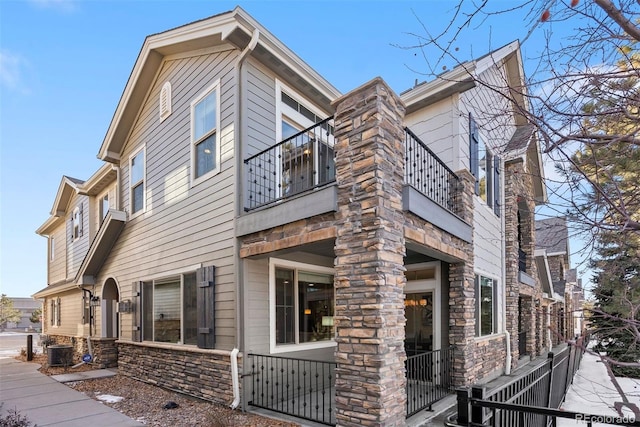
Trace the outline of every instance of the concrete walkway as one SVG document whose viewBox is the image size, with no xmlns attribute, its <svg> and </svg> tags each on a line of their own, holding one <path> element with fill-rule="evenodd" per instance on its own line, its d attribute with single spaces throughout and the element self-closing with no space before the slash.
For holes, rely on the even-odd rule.
<svg viewBox="0 0 640 427">
<path fill-rule="evenodd" d="M 66 386 L 62 382 L 82 380 L 99 377 L 114 375 L 114 371 L 104 370 L 99 370 L 67 374 L 51 377 L 38 372 L 39 365 L 35 363 L 20 362 L 12 358 L 2 358 L 0 362 L 0 400 L 3 404 L 0 413 L 3 417 L 10 410 L 16 409 L 20 415 L 26 416 L 31 423 L 40 427 L 47 426 L 83 427 L 90 426 L 94 427 L 109 426 L 143 426 L 143 424 L 133 420 L 118 411 Z"/>
</svg>

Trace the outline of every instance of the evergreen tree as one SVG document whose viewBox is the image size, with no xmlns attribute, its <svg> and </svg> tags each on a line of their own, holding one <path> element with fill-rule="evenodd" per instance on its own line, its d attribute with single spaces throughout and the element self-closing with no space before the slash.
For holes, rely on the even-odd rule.
<svg viewBox="0 0 640 427">
<path fill-rule="evenodd" d="M 603 352 L 613 361 L 612 368 L 615 375 L 640 378 L 640 239 L 632 235 L 624 238 L 618 233 L 605 233 L 600 236 L 597 252 L 598 258 L 591 262 L 595 272 L 593 293 L 595 300 L 590 316 L 590 327 L 597 343 L 595 350 Z M 630 363 L 639 365 L 635 366 L 625 366 Z"/>
</svg>

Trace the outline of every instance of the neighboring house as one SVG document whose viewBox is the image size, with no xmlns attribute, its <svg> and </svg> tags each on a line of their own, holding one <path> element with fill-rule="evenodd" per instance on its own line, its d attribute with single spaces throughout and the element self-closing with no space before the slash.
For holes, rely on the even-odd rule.
<svg viewBox="0 0 640 427">
<path fill-rule="evenodd" d="M 577 335 L 581 335 L 582 328 L 582 305 L 584 301 L 581 280 L 577 278 L 577 269 L 570 269 L 570 256 L 568 227 L 566 217 L 552 217 L 536 221 L 536 255 L 539 262 L 544 263 L 551 289 L 547 296 L 550 302 L 548 312 L 550 319 L 550 326 L 548 335 L 549 347 L 557 345 L 573 338 Z"/>
<path fill-rule="evenodd" d="M 8 322 L 4 327 L 7 329 L 32 330 L 39 330 L 41 327 L 41 322 L 31 323 L 31 317 L 35 310 L 42 308 L 42 302 L 31 298 L 9 297 L 13 304 L 13 308 L 19 311 L 20 316 L 20 320 L 16 322 Z"/>
<path fill-rule="evenodd" d="M 534 311 L 544 291 L 536 265 L 533 209 L 546 198 L 537 141 L 532 128 L 505 99 L 472 79 L 504 83 L 504 90 L 525 90 L 519 47 L 517 41 L 397 96 L 379 78 L 343 95 L 244 11 L 237 9 L 146 38 L 97 156 L 106 164 L 85 182 L 63 177 L 50 217 L 36 232 L 49 238 L 49 285 L 34 296 L 45 299 L 44 332 L 58 341 L 73 343 L 78 351 L 86 351 L 89 336 L 97 363 L 118 365 L 120 373 L 217 402 L 260 406 L 332 424 L 403 423 L 404 417 L 434 403 L 417 396 L 496 378 L 518 364 L 520 329 L 529 331 L 525 352 L 540 354 L 545 318 Z M 525 311 L 527 325 L 513 323 Z"/>
</svg>

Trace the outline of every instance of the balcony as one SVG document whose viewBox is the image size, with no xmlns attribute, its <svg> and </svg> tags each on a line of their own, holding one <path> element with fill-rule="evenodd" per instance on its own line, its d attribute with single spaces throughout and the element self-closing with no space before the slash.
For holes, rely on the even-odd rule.
<svg viewBox="0 0 640 427">
<path fill-rule="evenodd" d="M 313 216 L 337 210 L 337 190 L 334 184 L 336 179 L 333 116 L 322 121 L 244 160 L 247 177 L 244 211 L 248 213 L 239 219 L 237 232 L 244 235 Z M 466 241 L 471 241 L 471 227 L 459 217 L 461 207 L 460 202 L 461 183 L 459 177 L 423 142 L 407 128 L 405 128 L 405 165 L 403 199 L 403 209 L 411 212 Z M 304 198 L 307 194 L 313 194 L 313 200 Z"/>
</svg>

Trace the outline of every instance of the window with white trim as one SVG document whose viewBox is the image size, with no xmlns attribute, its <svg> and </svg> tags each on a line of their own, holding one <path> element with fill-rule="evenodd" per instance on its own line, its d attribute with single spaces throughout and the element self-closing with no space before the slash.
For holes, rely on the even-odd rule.
<svg viewBox="0 0 640 427">
<path fill-rule="evenodd" d="M 55 257 L 55 239 L 52 235 L 49 239 L 50 246 L 49 251 L 50 249 L 50 261 L 54 261 Z"/>
<path fill-rule="evenodd" d="M 142 296 L 143 318 L 143 340 L 148 341 L 196 345 L 198 336 L 197 315 L 197 294 L 196 273 L 192 272 L 164 278 L 143 282 Z"/>
<path fill-rule="evenodd" d="M 480 275 L 475 275 L 476 293 L 476 336 L 482 336 L 489 335 L 497 332 L 497 314 L 496 303 L 497 281 L 491 278 Z"/>
<path fill-rule="evenodd" d="M 100 222 L 102 222 L 106 216 L 109 210 L 109 197 L 108 193 L 106 194 L 100 198 L 99 203 L 99 208 Z"/>
<path fill-rule="evenodd" d="M 500 158 L 489 149 L 482 138 L 477 124 L 470 112 L 469 117 L 470 141 L 470 168 L 471 172 L 475 178 L 475 192 L 489 207 L 493 207 L 494 212 L 496 216 L 500 216 L 500 202 L 501 192 L 500 169 L 501 162 Z"/>
<path fill-rule="evenodd" d="M 130 172 L 129 176 L 130 202 L 131 213 L 134 214 L 144 211 L 145 207 L 145 149 L 142 148 L 130 158 L 129 168 Z"/>
<path fill-rule="evenodd" d="M 81 234 L 82 219 L 81 210 L 79 206 L 78 206 L 74 208 L 72 215 L 72 234 L 73 240 L 75 240 L 79 238 Z"/>
<path fill-rule="evenodd" d="M 60 326 L 61 322 L 61 300 L 58 296 L 57 298 L 52 298 L 50 302 L 50 322 L 51 326 Z"/>
<path fill-rule="evenodd" d="M 215 174 L 219 171 L 220 155 L 219 118 L 219 81 L 218 81 L 192 102 L 191 107 L 192 174 L 192 179 L 196 181 Z"/>
<path fill-rule="evenodd" d="M 160 122 L 164 121 L 168 117 L 171 115 L 172 111 L 171 87 L 171 83 L 166 81 L 161 89 L 159 103 L 159 110 Z"/>
<path fill-rule="evenodd" d="M 280 260 L 272 260 L 271 270 L 271 286 L 272 342 L 275 347 L 306 346 L 310 347 L 319 346 L 333 345 L 335 333 L 334 322 L 335 295 L 334 290 L 334 275 L 332 269 Z"/>
<path fill-rule="evenodd" d="M 275 87 L 280 98 L 277 107 L 277 118 L 280 122 L 279 140 L 285 142 L 281 147 L 282 152 L 280 169 L 281 181 L 279 188 L 283 196 L 292 195 L 335 180 L 335 161 L 333 127 L 331 123 L 326 123 L 319 127 L 313 127 L 325 118 L 320 111 L 309 108 L 301 102 L 295 92 L 278 81 Z M 301 133 L 304 129 L 313 128 L 305 133 Z"/>
</svg>

